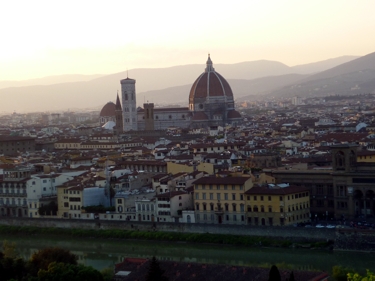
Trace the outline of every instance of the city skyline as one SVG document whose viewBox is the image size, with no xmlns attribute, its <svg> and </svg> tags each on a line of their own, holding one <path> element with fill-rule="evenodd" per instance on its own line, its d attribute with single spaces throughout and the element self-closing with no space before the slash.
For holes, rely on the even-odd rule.
<svg viewBox="0 0 375 281">
<path fill-rule="evenodd" d="M 31 3 L 22 0 L 21 4 L 8 2 L 0 4 L 1 10 L 5 11 L 0 20 L 3 30 L 2 43 L 0 47 L 0 81 L 9 80 L 24 80 L 54 75 L 73 74 L 108 74 L 135 68 L 154 68 L 188 64 L 199 64 L 207 53 L 215 54 L 215 64 L 260 60 L 275 60 L 291 66 L 313 62 L 346 55 L 362 56 L 375 51 L 375 38 L 368 36 L 375 27 L 375 23 L 372 19 L 372 12 L 375 5 L 373 1 L 350 2 L 332 1 L 309 1 L 301 3 L 297 1 L 269 1 L 265 2 L 251 1 L 233 1 L 230 6 L 211 1 L 200 3 L 192 1 L 187 4 L 176 4 L 170 1 L 131 3 L 116 1 L 104 5 L 100 2 L 70 1 L 58 4 L 45 1 L 35 1 Z"/>
</svg>

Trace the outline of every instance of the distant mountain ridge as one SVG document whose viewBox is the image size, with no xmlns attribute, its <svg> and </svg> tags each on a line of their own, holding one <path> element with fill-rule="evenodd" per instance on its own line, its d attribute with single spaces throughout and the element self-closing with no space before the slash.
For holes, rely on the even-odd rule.
<svg viewBox="0 0 375 281">
<path fill-rule="evenodd" d="M 332 94 L 350 94 L 371 93 L 375 91 L 374 83 L 375 79 L 375 52 L 356 59 L 339 65 L 324 71 L 309 76 L 297 82 L 280 88 L 269 93 L 276 96 L 291 96 L 298 95 L 302 97 L 307 96 L 322 96 Z"/>
<path fill-rule="evenodd" d="M 117 91 L 120 90 L 120 80 L 127 77 L 127 72 L 123 72 L 101 76 L 90 80 L 67 82 L 60 82 L 56 84 L 27 86 L 21 87 L 12 87 L 0 89 L 0 112 L 10 112 L 14 110 L 18 112 L 45 111 L 55 111 L 72 108 L 88 108 L 97 107 L 115 99 Z M 317 69 L 326 70 L 328 66 L 352 60 L 356 57 L 347 56 L 325 61 L 300 66 L 290 67 L 279 62 L 264 60 L 231 64 L 214 64 L 214 68 L 228 80 L 234 92 L 235 98 L 239 98 L 248 95 L 267 93 L 274 91 L 278 88 L 297 83 L 300 79 L 307 79 L 306 72 L 315 73 Z M 147 99 L 156 101 L 161 104 L 174 103 L 179 100 L 187 102 L 190 87 L 198 76 L 204 71 L 205 61 L 201 64 L 188 65 L 163 68 L 153 68 L 133 69 L 129 70 L 129 77 L 136 79 L 137 99 L 139 106 Z"/>
</svg>

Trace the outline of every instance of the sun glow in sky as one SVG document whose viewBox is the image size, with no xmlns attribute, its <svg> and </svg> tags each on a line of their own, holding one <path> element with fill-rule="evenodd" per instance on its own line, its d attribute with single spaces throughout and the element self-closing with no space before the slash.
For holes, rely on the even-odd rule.
<svg viewBox="0 0 375 281">
<path fill-rule="evenodd" d="M 135 68 L 164 67 L 176 65 L 202 63 L 210 51 L 216 63 L 232 63 L 264 59 L 279 61 L 291 66 L 347 55 L 364 55 L 375 51 L 375 19 L 374 14 L 375 0 L 363 0 L 353 1 L 331 0 L 291 1 L 286 0 L 202 1 L 143 1 L 139 0 L 105 1 L 37 1 L 1 1 L 0 6 L 0 80 L 21 80 L 60 74 L 108 74 Z"/>
</svg>

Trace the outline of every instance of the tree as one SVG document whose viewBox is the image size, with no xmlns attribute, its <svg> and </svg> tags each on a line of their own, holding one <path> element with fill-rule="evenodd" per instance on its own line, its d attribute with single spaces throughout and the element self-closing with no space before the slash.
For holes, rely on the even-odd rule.
<svg viewBox="0 0 375 281">
<path fill-rule="evenodd" d="M 159 263 L 156 259 L 154 256 L 151 260 L 149 269 L 148 270 L 145 281 L 168 281 L 168 279 L 164 276 L 163 275 L 165 271 L 161 269 Z"/>
<path fill-rule="evenodd" d="M 368 270 L 367 269 L 366 276 L 362 276 L 357 273 L 348 273 L 347 276 L 347 280 L 350 281 L 375 281 L 375 274 Z"/>
<path fill-rule="evenodd" d="M 352 269 L 340 266 L 334 266 L 332 270 L 332 276 L 335 281 L 347 281 L 347 277 L 348 273 L 354 273 L 354 271 Z"/>
<path fill-rule="evenodd" d="M 100 271 L 101 275 L 102 273 L 103 279 L 105 281 L 112 281 L 114 276 L 114 272 L 112 268 L 105 268 Z"/>
<path fill-rule="evenodd" d="M 54 262 L 58 263 L 62 263 L 76 265 L 77 263 L 77 256 L 64 249 L 56 247 L 55 248 L 51 247 L 52 248 L 46 248 L 38 251 L 33 254 L 31 258 L 29 263 L 29 267 L 30 273 L 35 277 L 40 269 L 44 270 L 48 270 L 49 264 Z"/>
<path fill-rule="evenodd" d="M 11 242 L 7 240 L 4 240 L 3 243 L 3 253 L 2 253 L 5 258 L 9 258 L 14 259 L 17 255 L 16 250 L 16 246 L 15 242 Z"/>
<path fill-rule="evenodd" d="M 269 273 L 269 277 L 268 281 L 281 281 L 281 278 L 280 273 L 276 265 L 272 265 L 272 266 Z"/>
<path fill-rule="evenodd" d="M 63 263 L 59 263 L 53 262 L 49 264 L 49 265 L 47 270 L 41 269 L 38 273 L 38 281 L 63 281 L 67 280 L 72 281 L 103 281 L 103 277 L 100 272 L 90 267 L 82 265 L 78 265 Z"/>
</svg>

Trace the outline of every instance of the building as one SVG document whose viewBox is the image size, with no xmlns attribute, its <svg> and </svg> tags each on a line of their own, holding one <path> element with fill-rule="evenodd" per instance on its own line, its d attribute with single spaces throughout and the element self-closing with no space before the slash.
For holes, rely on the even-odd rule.
<svg viewBox="0 0 375 281">
<path fill-rule="evenodd" d="M 99 117 L 99 122 L 100 126 L 102 126 L 111 121 L 114 122 L 116 121 L 116 105 L 112 102 L 108 102 L 101 110 Z"/>
<path fill-rule="evenodd" d="M 267 186 L 255 186 L 245 192 L 246 210 L 247 224 L 252 225 L 267 225 L 271 226 L 276 225 L 284 225 L 293 224 L 310 221 L 310 201 L 309 190 L 306 188 L 294 186 L 285 186 L 269 185 Z"/>
<path fill-rule="evenodd" d="M 241 115 L 235 109 L 233 92 L 228 82 L 213 68 L 213 64 L 210 56 L 208 56 L 205 71 L 196 79 L 191 88 L 188 99 L 189 103 L 188 107 L 155 108 L 153 103 L 147 103 L 143 104 L 143 108 L 136 106 L 136 93 L 135 86 L 136 80 L 128 78 L 121 80 L 122 112 L 123 130 L 124 132 L 140 130 L 150 131 L 155 130 L 164 130 L 170 127 L 191 128 L 204 128 L 222 126 L 229 124 L 236 124 L 242 120 Z M 120 105 L 118 100 L 115 105 L 114 103 L 109 103 L 103 108 L 100 121 L 116 121 L 120 116 L 119 111 Z M 110 113 L 104 116 L 104 109 Z M 119 130 L 115 129 L 115 133 Z"/>
<path fill-rule="evenodd" d="M 28 217 L 27 192 L 27 182 L 31 174 L 29 169 L 23 168 L 14 168 L 10 169 L 4 169 L 2 178 L 0 177 L 0 216 L 23 217 Z"/>
<path fill-rule="evenodd" d="M 196 216 L 195 221 L 199 223 L 230 224 L 246 224 L 245 198 L 244 197 L 245 192 L 252 188 L 253 184 L 251 178 L 247 177 L 202 177 L 194 182 L 194 198 L 195 212 Z"/>
<path fill-rule="evenodd" d="M 212 61 L 209 54 L 206 66 L 205 71 L 196 79 L 191 88 L 189 96 L 189 108 L 191 115 L 191 122 L 190 127 L 194 128 L 198 128 L 216 126 L 224 126 L 228 123 L 231 124 L 235 124 L 242 119 L 240 114 L 235 110 L 234 103 L 234 98 L 232 90 L 229 84 L 213 67 Z"/>
<path fill-rule="evenodd" d="M 136 80 L 127 77 L 127 78 L 120 81 L 121 85 L 122 101 L 122 107 L 123 127 L 123 131 L 125 131 L 138 130 L 137 121 L 137 116 L 136 95 L 135 86 Z"/>
<path fill-rule="evenodd" d="M 18 155 L 18 153 L 36 152 L 35 151 L 35 139 L 31 137 L 9 136 L 0 136 L 0 155 L 11 156 Z"/>
</svg>

